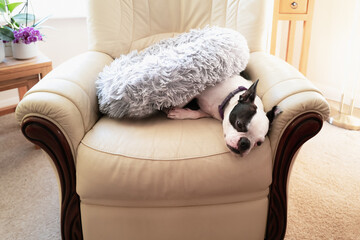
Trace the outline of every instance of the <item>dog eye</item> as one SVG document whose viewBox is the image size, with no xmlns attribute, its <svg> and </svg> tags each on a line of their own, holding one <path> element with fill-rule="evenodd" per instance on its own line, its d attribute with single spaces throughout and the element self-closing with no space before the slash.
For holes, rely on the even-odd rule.
<svg viewBox="0 0 360 240">
<path fill-rule="evenodd" d="M 243 129 L 243 124 L 238 120 L 237 119 L 236 124 L 239 129 Z"/>
<path fill-rule="evenodd" d="M 256 146 L 261 146 L 262 142 L 260 141 L 259 140 L 256 144 L 258 145 Z"/>
</svg>

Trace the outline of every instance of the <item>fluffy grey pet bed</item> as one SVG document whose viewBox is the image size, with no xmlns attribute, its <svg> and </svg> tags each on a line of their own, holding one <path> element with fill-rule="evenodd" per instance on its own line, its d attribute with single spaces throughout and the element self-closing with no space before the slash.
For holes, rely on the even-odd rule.
<svg viewBox="0 0 360 240">
<path fill-rule="evenodd" d="M 207 87 L 212 86 L 244 70 L 248 62 L 249 56 L 249 51 L 246 40 L 239 32 L 229 29 L 217 27 L 208 27 L 198 30 L 193 30 L 173 38 L 163 40 L 145 49 L 139 53 L 135 51 L 116 59 L 99 74 L 96 84 L 99 103 L 99 108 L 101 112 L 115 118 L 139 118 L 148 116 L 157 111 L 162 109 L 180 105 L 195 97 Z"/>
</svg>

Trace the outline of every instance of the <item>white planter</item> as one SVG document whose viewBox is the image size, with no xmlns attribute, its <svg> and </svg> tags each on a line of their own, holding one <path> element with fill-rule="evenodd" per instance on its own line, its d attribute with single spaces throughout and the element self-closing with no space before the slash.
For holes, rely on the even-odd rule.
<svg viewBox="0 0 360 240">
<path fill-rule="evenodd" d="M 5 44 L 4 42 L 5 48 L 5 57 L 11 57 L 13 55 L 12 52 L 12 46 L 11 42 L 6 42 Z"/>
<path fill-rule="evenodd" d="M 27 59 L 35 57 L 37 54 L 37 47 L 36 43 L 24 44 L 26 43 L 13 43 L 12 41 L 12 49 L 13 57 L 17 59 Z"/>
<path fill-rule="evenodd" d="M 4 44 L 1 39 L 0 41 L 0 62 L 1 62 L 5 59 L 5 55 Z"/>
</svg>

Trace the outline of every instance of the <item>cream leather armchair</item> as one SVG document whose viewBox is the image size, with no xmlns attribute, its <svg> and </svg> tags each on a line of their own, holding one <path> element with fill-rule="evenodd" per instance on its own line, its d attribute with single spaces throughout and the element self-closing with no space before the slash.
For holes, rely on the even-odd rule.
<svg viewBox="0 0 360 240">
<path fill-rule="evenodd" d="M 26 137 L 49 154 L 57 170 L 61 191 L 61 231 L 63 239 L 106 239 L 145 240 L 238 239 L 281 239 L 285 235 L 287 214 L 287 184 L 292 163 L 302 144 L 318 133 L 329 112 L 328 104 L 312 83 L 290 65 L 266 52 L 271 20 L 273 2 L 266 0 L 241 0 L 226 1 L 204 0 L 101 0 L 88 0 L 89 51 L 73 58 L 56 68 L 28 92 L 17 107 L 16 116 Z M 247 38 L 251 52 L 251 58 L 246 71 L 252 79 L 261 79 L 257 89 L 266 111 L 278 104 L 284 112 L 275 120 L 266 142 L 242 159 L 229 152 L 224 143 L 221 123 L 214 119 L 184 120 L 170 120 L 160 113 L 150 118 L 136 121 L 111 119 L 99 113 L 94 82 L 99 72 L 115 58 L 134 49 L 142 49 L 162 39 L 206 25 L 216 25 L 236 29 Z"/>
</svg>

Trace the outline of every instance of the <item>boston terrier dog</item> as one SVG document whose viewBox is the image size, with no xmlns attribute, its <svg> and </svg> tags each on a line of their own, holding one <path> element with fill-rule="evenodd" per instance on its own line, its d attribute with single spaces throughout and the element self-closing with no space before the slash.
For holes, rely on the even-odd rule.
<svg viewBox="0 0 360 240">
<path fill-rule="evenodd" d="M 183 108 L 184 105 L 173 108 L 167 111 L 167 117 L 171 119 L 196 119 L 206 117 L 212 117 L 222 121 L 224 136 L 227 147 L 233 152 L 240 155 L 241 157 L 247 155 L 254 146 L 259 146 L 263 143 L 268 132 L 271 123 L 276 116 L 281 113 L 280 107 L 274 106 L 269 112 L 265 113 L 260 99 L 256 94 L 257 85 L 259 80 L 255 81 L 252 85 L 250 81 L 240 76 L 234 76 L 212 87 L 205 89 L 200 95 L 196 96 L 197 103 L 200 109 L 196 110 L 192 110 L 188 108 Z"/>
</svg>

